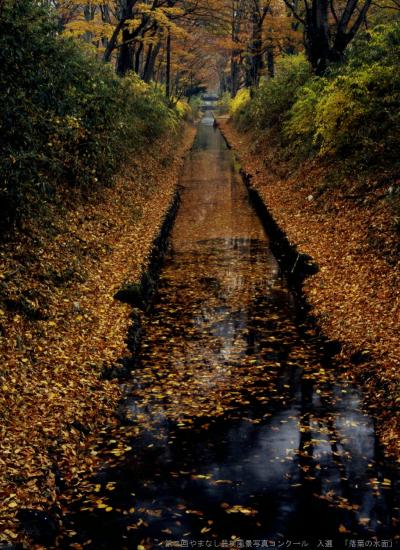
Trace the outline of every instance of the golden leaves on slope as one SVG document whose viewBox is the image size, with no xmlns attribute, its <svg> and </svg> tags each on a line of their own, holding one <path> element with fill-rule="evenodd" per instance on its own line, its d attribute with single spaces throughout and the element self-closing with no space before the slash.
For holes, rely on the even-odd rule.
<svg viewBox="0 0 400 550">
<path fill-rule="evenodd" d="M 327 168 L 315 161 L 306 164 L 288 178 L 288 168 L 274 144 L 259 144 L 255 154 L 252 135 L 239 135 L 229 123 L 221 122 L 222 130 L 239 153 L 246 172 L 253 175 L 252 184 L 260 193 L 274 218 L 287 234 L 291 242 L 296 243 L 301 251 L 310 255 L 319 267 L 319 272 L 305 282 L 304 290 L 321 327 L 327 336 L 344 344 L 340 360 L 349 364 L 349 374 L 355 374 L 365 390 L 375 413 L 381 420 L 378 424 L 378 430 L 388 452 L 400 458 L 399 368 L 400 362 L 399 332 L 400 324 L 400 279 L 399 264 L 387 259 L 390 250 L 395 248 L 397 237 L 386 228 L 391 227 L 390 208 L 379 197 L 380 190 L 372 191 L 368 203 L 358 204 L 343 197 L 340 191 L 332 191 L 319 200 L 315 200 L 316 190 L 324 179 Z M 354 355 L 361 358 L 356 366 L 348 361 Z"/>
<path fill-rule="evenodd" d="M 0 344 L 3 361 L 0 367 L 0 412 L 2 419 L 0 430 L 0 522 L 0 540 L 9 540 L 14 533 L 17 508 L 31 506 L 44 509 L 58 498 L 58 485 L 71 484 L 91 472 L 99 459 L 94 447 L 99 426 L 116 426 L 114 413 L 121 391 L 118 383 L 101 379 L 102 365 L 112 365 L 122 356 L 127 354 L 126 338 L 130 307 L 114 300 L 113 296 L 126 280 L 137 280 L 147 266 L 151 248 L 173 196 L 184 153 L 192 143 L 195 131 L 188 128 L 179 146 L 167 140 L 154 145 L 157 155 L 150 151 L 134 161 L 113 187 L 104 189 L 89 200 L 82 201 L 78 194 L 64 197 L 60 201 L 69 204 L 69 210 L 51 206 L 45 223 L 41 220 L 34 222 L 23 232 L 17 233 L 13 242 L 5 243 L 0 252 Z"/>
</svg>

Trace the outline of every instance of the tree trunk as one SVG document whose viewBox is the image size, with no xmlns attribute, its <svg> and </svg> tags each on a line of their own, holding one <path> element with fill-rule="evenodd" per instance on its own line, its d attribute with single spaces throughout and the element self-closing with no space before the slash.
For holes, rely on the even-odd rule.
<svg viewBox="0 0 400 550">
<path fill-rule="evenodd" d="M 132 17 L 133 6 L 136 0 L 127 0 L 126 7 L 123 9 L 118 22 L 108 43 L 103 56 L 103 60 L 106 62 L 110 62 L 113 51 L 117 48 L 118 39 L 121 31 L 125 30 L 128 19 L 129 21 Z M 138 27 L 134 30 L 130 32 L 129 42 L 132 43 L 144 32 L 148 24 L 150 19 L 148 15 L 144 15 Z"/>
<path fill-rule="evenodd" d="M 304 27 L 304 40 L 307 56 L 315 73 L 320 76 L 325 73 L 329 62 L 339 62 L 343 61 L 346 48 L 356 34 L 365 19 L 371 4 L 372 0 L 365 0 L 360 10 L 359 0 L 347 0 L 339 17 L 333 0 L 312 0 L 311 8 L 308 3 L 304 20 L 296 5 L 292 4 L 291 0 L 284 0 L 298 22 L 302 23 Z M 329 19 L 335 20 L 335 25 L 329 26 Z M 357 9 L 359 15 L 353 20 Z"/>
<path fill-rule="evenodd" d="M 119 49 L 118 58 L 117 60 L 116 71 L 118 75 L 123 76 L 127 74 L 127 72 L 133 70 L 134 65 L 133 60 L 134 57 L 132 44 L 123 44 Z M 129 41 L 130 37 L 130 32 L 126 28 L 123 32 L 123 42 Z"/>
<path fill-rule="evenodd" d="M 236 95 L 239 89 L 239 65 L 236 59 L 233 58 L 237 55 L 238 55 L 238 52 L 234 51 L 232 55 L 231 66 L 231 95 L 233 99 Z"/>
<path fill-rule="evenodd" d="M 143 50 L 143 42 L 140 42 L 139 46 L 136 52 L 135 59 L 135 65 L 134 69 L 136 73 L 136 74 L 140 75 L 141 71 L 142 54 Z"/>
<path fill-rule="evenodd" d="M 146 61 L 146 63 L 143 75 L 143 80 L 148 83 L 153 79 L 154 73 L 154 69 L 157 57 L 161 49 L 161 44 L 158 42 L 155 46 L 153 45 L 149 46 L 149 49 Z"/>
<path fill-rule="evenodd" d="M 166 97 L 169 99 L 171 95 L 171 40 L 171 33 L 169 29 L 168 30 L 167 38 L 166 55 Z"/>
<path fill-rule="evenodd" d="M 261 71 L 263 67 L 262 48 L 262 20 L 256 10 L 255 12 L 254 10 L 252 18 L 253 19 L 252 24 L 253 28 L 252 33 L 252 40 L 250 46 L 250 84 L 253 88 L 257 88 L 259 84 Z"/>
<path fill-rule="evenodd" d="M 231 98 L 235 97 L 239 89 L 240 83 L 240 68 L 238 60 L 241 52 L 239 47 L 233 47 L 231 54 L 231 84 Z M 242 11 L 243 9 L 239 1 L 235 0 L 232 7 L 231 32 L 231 36 L 233 44 L 239 44 L 239 36 L 241 24 L 242 16 Z"/>
<path fill-rule="evenodd" d="M 305 38 L 305 43 L 307 55 L 314 71 L 318 75 L 323 75 L 326 70 L 328 61 L 330 57 L 329 35 L 328 18 L 328 0 L 314 0 L 311 8 L 307 9 L 306 17 Z"/>
<path fill-rule="evenodd" d="M 85 21 L 89 22 L 94 20 L 95 13 L 95 8 L 94 8 L 90 5 L 86 5 L 83 10 L 84 14 Z M 93 33 L 87 30 L 84 34 L 84 39 L 87 43 L 91 43 L 93 38 Z"/>
<path fill-rule="evenodd" d="M 267 67 L 268 75 L 270 78 L 274 78 L 275 74 L 275 64 L 274 49 L 272 44 L 267 47 L 266 55 L 267 61 Z"/>
</svg>

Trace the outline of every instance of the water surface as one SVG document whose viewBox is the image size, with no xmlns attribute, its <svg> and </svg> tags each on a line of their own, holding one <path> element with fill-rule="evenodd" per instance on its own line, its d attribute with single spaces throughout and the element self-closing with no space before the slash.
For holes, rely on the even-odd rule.
<svg viewBox="0 0 400 550">
<path fill-rule="evenodd" d="M 299 330 L 293 298 L 272 254 L 262 224 L 249 202 L 247 191 L 237 171 L 233 156 L 209 117 L 201 122 L 195 144 L 186 162 L 182 180 L 182 201 L 171 237 L 171 246 L 161 275 L 159 294 L 152 312 L 145 319 L 140 369 L 135 370 L 125 412 L 138 428 L 138 437 L 132 441 L 132 450 L 118 468 L 98 474 L 95 499 L 87 499 L 73 517 L 77 540 L 88 541 L 84 547 L 107 549 L 168 546 L 193 547 L 290 547 L 295 548 L 350 547 L 353 539 L 393 543 L 396 526 L 395 482 L 380 463 L 372 419 L 362 412 L 359 393 L 350 384 L 339 380 L 338 370 L 326 362 L 319 339 L 305 329 Z M 96 509 L 99 499 L 110 508 Z"/>
</svg>

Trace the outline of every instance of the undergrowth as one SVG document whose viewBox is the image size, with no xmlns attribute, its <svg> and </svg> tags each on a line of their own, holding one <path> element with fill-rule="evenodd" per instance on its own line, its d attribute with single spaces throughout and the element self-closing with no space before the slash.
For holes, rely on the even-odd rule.
<svg viewBox="0 0 400 550">
<path fill-rule="evenodd" d="M 335 177 L 329 177 L 328 169 L 326 182 L 320 182 L 325 190 L 331 190 L 341 185 L 345 187 L 354 186 L 358 193 L 367 193 L 384 187 L 387 203 L 393 210 L 394 227 L 399 227 L 399 215 L 397 187 L 400 164 L 398 153 L 400 145 L 400 76 L 398 60 L 400 53 L 400 22 L 396 21 L 389 24 L 378 26 L 361 34 L 350 47 L 344 64 L 337 66 L 333 65 L 322 78 L 312 74 L 308 63 L 302 54 L 283 57 L 278 64 L 275 78 L 262 81 L 260 86 L 250 98 L 248 91 L 241 90 L 229 104 L 230 113 L 238 129 L 253 132 L 255 142 L 272 143 L 284 152 L 285 158 L 290 165 L 299 167 L 306 159 L 315 159 L 329 166 Z"/>
<path fill-rule="evenodd" d="M 0 218 L 3 229 L 35 215 L 47 204 L 53 202 L 60 188 L 79 187 L 88 195 L 96 188 L 112 183 L 114 175 L 123 167 L 129 156 L 135 156 L 163 134 L 176 132 L 181 118 L 188 115 L 186 107 L 179 104 L 174 108 L 167 102 L 162 91 L 154 86 L 145 84 L 133 74 L 123 79 L 116 76 L 112 67 L 100 62 L 91 50 L 70 39 L 59 36 L 56 24 L 43 4 L 32 1 L 20 2 L 9 0 L 2 7 L 0 18 Z"/>
</svg>

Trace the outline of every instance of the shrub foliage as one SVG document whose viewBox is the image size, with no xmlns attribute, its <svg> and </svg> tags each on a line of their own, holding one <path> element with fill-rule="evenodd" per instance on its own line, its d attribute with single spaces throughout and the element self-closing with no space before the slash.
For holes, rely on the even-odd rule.
<svg viewBox="0 0 400 550">
<path fill-rule="evenodd" d="M 58 36 L 56 24 L 41 3 L 30 1 L 22 2 L 8 0 L 3 5 L 0 17 L 0 212 L 2 225 L 16 222 L 33 209 L 35 205 L 51 200 L 60 185 L 80 186 L 89 193 L 93 186 L 110 183 L 113 176 L 130 154 L 134 154 L 162 134 L 176 129 L 180 114 L 168 105 L 161 91 L 142 82 L 134 75 L 121 79 L 114 74 L 113 70 L 96 59 L 93 53 L 71 40 Z"/>
<path fill-rule="evenodd" d="M 275 78 L 262 81 L 259 88 L 255 91 L 253 97 L 247 101 L 242 102 L 235 110 L 233 114 L 235 120 L 241 129 L 247 129 L 252 128 L 258 130 L 264 130 L 281 124 L 284 116 L 293 104 L 298 90 L 311 76 L 311 69 L 304 55 L 300 54 L 298 55 L 288 56 L 284 57 L 277 63 L 276 74 Z M 231 104 L 235 105 L 236 101 L 236 97 Z M 238 91 L 239 96 L 244 92 Z"/>
<path fill-rule="evenodd" d="M 282 143 L 290 146 L 291 151 L 301 156 L 313 154 L 325 155 L 334 154 L 340 158 L 358 162 L 364 165 L 387 164 L 397 160 L 400 143 L 400 73 L 399 68 L 400 46 L 400 22 L 395 22 L 385 26 L 380 26 L 361 35 L 350 47 L 346 63 L 333 69 L 323 77 L 313 77 L 303 56 L 286 56 L 277 68 L 276 78 L 263 82 L 252 99 L 243 104 L 233 115 L 237 124 L 244 129 L 253 128 L 261 132 L 273 127 L 278 128 Z"/>
</svg>

